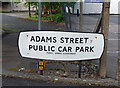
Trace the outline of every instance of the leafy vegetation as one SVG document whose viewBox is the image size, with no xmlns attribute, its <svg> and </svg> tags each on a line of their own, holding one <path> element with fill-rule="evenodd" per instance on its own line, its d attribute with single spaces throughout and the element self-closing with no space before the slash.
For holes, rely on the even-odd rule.
<svg viewBox="0 0 120 88">
<path fill-rule="evenodd" d="M 67 7 L 69 7 L 69 5 L 73 5 L 75 3 L 69 2 L 41 2 L 42 12 L 41 11 L 42 15 L 42 20 L 46 20 L 56 22 L 64 22 L 64 17 L 62 9 L 63 5 L 63 4 L 67 4 Z M 26 1 L 24 4 L 25 7 L 28 7 L 29 13 L 29 18 L 34 19 L 38 19 L 38 2 L 27 2 L 29 0 L 26 0 Z M 31 8 L 34 8 L 36 10 L 33 15 L 32 13 L 31 15 Z"/>
<path fill-rule="evenodd" d="M 63 4 L 65 4 L 65 2 L 41 2 L 42 12 L 42 20 L 47 20 L 57 22 L 64 22 L 64 17 L 62 9 Z M 29 7 L 29 17 L 34 19 L 38 19 L 38 2 L 28 2 L 24 3 L 25 7 Z M 36 10 L 33 17 L 32 15 L 31 17 L 31 13 L 30 8 L 36 8 Z M 72 3 L 68 3 L 66 4 L 70 4 Z"/>
<path fill-rule="evenodd" d="M 60 13 L 56 14 L 53 14 L 54 23 L 55 22 L 59 22 L 57 23 L 61 22 L 64 22 L 64 18 L 63 14 L 58 14 Z M 50 14 L 48 15 L 42 16 L 42 20 L 51 20 L 51 15 Z"/>
<path fill-rule="evenodd" d="M 57 13 L 59 14 L 54 14 L 53 17 L 54 21 L 57 22 L 64 22 L 64 18 L 63 14 Z"/>
</svg>

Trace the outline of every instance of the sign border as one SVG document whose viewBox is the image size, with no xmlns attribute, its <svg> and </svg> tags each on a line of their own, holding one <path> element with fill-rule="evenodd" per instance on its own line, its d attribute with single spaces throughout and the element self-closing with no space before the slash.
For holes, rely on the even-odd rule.
<svg viewBox="0 0 120 88">
<path fill-rule="evenodd" d="M 18 51 L 21 57 L 24 58 L 29 59 L 40 60 L 36 58 L 33 58 L 23 57 L 20 52 L 19 45 L 19 37 L 21 32 L 25 32 L 38 31 L 52 31 L 57 32 L 55 31 L 60 32 L 66 32 L 79 33 L 85 33 L 98 34 L 102 34 L 104 39 L 104 46 L 103 51 L 100 58 L 102 57 L 105 50 L 105 37 L 103 33 L 90 32 L 86 32 L 74 31 L 70 31 L 56 30 L 24 30 L 20 31 L 18 35 L 17 42 Z M 72 61 L 85 61 L 92 60 L 96 60 L 97 58 L 96 59 L 92 59 L 80 60 L 69 60 Z M 68 60 L 49 60 L 51 61 L 70 61 Z M 44 60 L 48 60 L 49 59 L 42 59 Z"/>
</svg>

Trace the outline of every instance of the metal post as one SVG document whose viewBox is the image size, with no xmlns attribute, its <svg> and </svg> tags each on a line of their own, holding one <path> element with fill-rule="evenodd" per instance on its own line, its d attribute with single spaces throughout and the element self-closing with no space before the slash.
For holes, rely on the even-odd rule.
<svg viewBox="0 0 120 88">
<path fill-rule="evenodd" d="M 38 30 L 41 30 L 41 0 L 39 0 L 39 2 L 38 7 L 39 5 L 38 13 L 39 17 L 38 15 Z M 39 63 L 43 62 L 41 63 L 46 64 L 42 61 L 44 60 L 39 60 L 38 63 L 38 68 L 40 71 L 40 75 L 43 75 L 43 70 L 44 66 L 40 66 L 42 65 Z"/>
<path fill-rule="evenodd" d="M 83 9 L 82 11 L 83 7 L 83 3 L 82 0 L 80 2 L 80 27 L 79 25 L 80 29 L 81 33 L 82 31 L 82 19 Z M 81 78 L 81 74 L 82 66 L 82 61 L 79 61 L 79 70 L 78 77 Z"/>
<path fill-rule="evenodd" d="M 83 8 L 83 4 L 82 0 L 80 0 L 80 30 L 82 33 L 82 20 Z"/>
<path fill-rule="evenodd" d="M 81 78 L 81 74 L 82 66 L 82 61 L 79 61 L 79 68 L 78 77 Z"/>
<path fill-rule="evenodd" d="M 30 2 L 28 2 L 29 13 L 29 17 L 31 17 L 31 9 Z"/>
<path fill-rule="evenodd" d="M 39 0 L 39 4 L 38 7 L 39 5 L 38 14 L 39 15 L 38 18 L 39 18 L 38 21 L 38 30 L 41 30 L 41 0 Z"/>
<path fill-rule="evenodd" d="M 74 14 L 74 5 L 72 3 L 72 14 Z"/>
<path fill-rule="evenodd" d="M 68 7 L 68 16 L 69 28 L 70 32 L 72 30 L 71 27 L 71 16 L 70 5 L 66 7 Z"/>
<path fill-rule="evenodd" d="M 102 14 L 101 12 L 100 17 L 97 22 L 97 23 L 93 32 L 99 33 L 101 27 L 102 19 Z"/>
<path fill-rule="evenodd" d="M 77 16 L 79 16 L 79 9 L 77 9 Z"/>
<path fill-rule="evenodd" d="M 68 26 L 68 18 L 67 20 L 68 17 L 66 11 L 66 4 L 63 5 L 64 17 L 67 30 L 69 29 Z"/>
<path fill-rule="evenodd" d="M 100 60 L 100 68 L 99 73 L 101 78 L 105 78 L 106 76 L 106 68 L 107 54 L 107 50 L 108 42 L 108 38 L 109 24 L 109 14 L 110 10 L 109 12 L 110 8 L 110 2 L 103 2 L 103 6 L 102 15 L 102 23 L 101 32 L 104 34 L 105 38 L 105 46 L 103 54 Z"/>
</svg>

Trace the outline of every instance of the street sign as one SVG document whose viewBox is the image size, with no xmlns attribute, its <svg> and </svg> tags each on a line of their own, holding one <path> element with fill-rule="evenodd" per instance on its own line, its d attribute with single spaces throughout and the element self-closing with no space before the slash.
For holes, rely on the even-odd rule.
<svg viewBox="0 0 120 88">
<path fill-rule="evenodd" d="M 20 32 L 18 43 L 20 53 L 22 57 L 34 58 L 50 60 L 57 60 L 70 61 L 81 60 L 96 59 L 100 58 L 103 52 L 104 48 L 104 38 L 103 34 L 91 33 L 86 33 L 70 32 L 52 31 L 30 31 L 26 32 Z"/>
<path fill-rule="evenodd" d="M 88 3 L 103 3 L 103 0 L 86 0 L 83 2 Z"/>
</svg>

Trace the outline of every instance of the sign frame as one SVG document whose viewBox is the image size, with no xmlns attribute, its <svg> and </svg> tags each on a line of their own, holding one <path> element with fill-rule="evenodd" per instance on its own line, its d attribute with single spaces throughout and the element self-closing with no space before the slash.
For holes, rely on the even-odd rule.
<svg viewBox="0 0 120 88">
<path fill-rule="evenodd" d="M 86 32 L 72 31 L 65 31 L 59 30 L 61 31 L 55 30 L 26 30 L 24 31 L 20 31 L 18 37 L 17 41 L 18 49 L 20 56 L 23 57 L 20 52 L 19 45 L 19 37 L 21 32 L 30 32 L 35 31 L 33 32 L 40 31 L 46 31 L 47 33 L 47 31 L 60 32 L 64 32 L 77 33 L 86 33 L 95 34 L 99 34 L 103 35 L 104 43 L 103 41 L 104 44 L 103 51 L 100 57 L 101 58 L 103 55 L 105 47 L 105 37 L 103 33 L 99 33 L 91 32 Z M 52 60 L 54 61 L 85 61 L 83 60 Z M 24 57 L 24 58 L 31 59 L 37 59 L 37 58 Z M 94 58 L 96 59 L 84 59 L 87 60 L 93 60 L 100 59 L 98 58 Z M 44 60 L 50 60 L 52 59 L 42 59 Z M 41 59 L 43 58 L 39 58 Z M 40 59 L 38 59 L 38 60 L 39 60 Z"/>
</svg>

